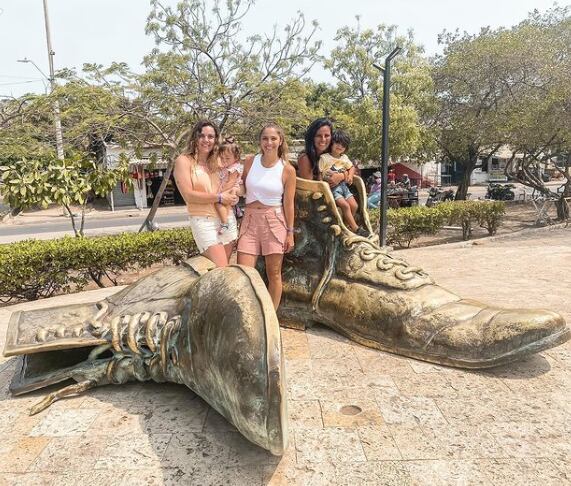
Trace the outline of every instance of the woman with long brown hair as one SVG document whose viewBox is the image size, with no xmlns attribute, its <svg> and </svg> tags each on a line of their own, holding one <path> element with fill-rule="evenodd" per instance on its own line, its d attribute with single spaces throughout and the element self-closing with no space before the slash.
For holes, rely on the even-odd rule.
<svg viewBox="0 0 571 486">
<path fill-rule="evenodd" d="M 231 189 L 219 193 L 220 173 L 218 157 L 219 131 L 217 126 L 209 120 L 201 120 L 195 124 L 191 133 L 186 150 L 177 159 L 175 163 L 174 175 L 178 189 L 186 203 L 190 219 L 190 225 L 195 242 L 201 254 L 207 257 L 218 266 L 226 266 L 233 250 L 235 241 L 237 237 L 237 226 L 233 212 L 229 215 L 228 224 L 228 230 L 221 234 L 219 233 L 220 221 L 213 204 L 236 205 L 238 198 Z"/>
<path fill-rule="evenodd" d="M 331 120 L 327 118 L 318 118 L 311 123 L 308 127 L 305 134 L 305 149 L 300 155 L 298 159 L 298 176 L 304 179 L 315 180 L 321 180 L 322 176 L 319 170 L 318 164 L 320 156 L 330 151 L 333 129 L 333 124 Z M 336 173 L 329 171 L 326 180 L 332 188 L 344 180 L 343 174 Z"/>
</svg>

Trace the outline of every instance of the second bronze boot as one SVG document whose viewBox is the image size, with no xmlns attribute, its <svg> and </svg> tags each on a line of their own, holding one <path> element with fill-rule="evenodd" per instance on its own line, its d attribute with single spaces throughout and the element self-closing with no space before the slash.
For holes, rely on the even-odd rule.
<svg viewBox="0 0 571 486">
<path fill-rule="evenodd" d="M 325 325 L 361 344 L 374 348 L 430 362 L 465 368 L 484 368 L 504 364 L 565 342 L 571 335 L 562 316 L 549 310 L 503 309 L 462 298 L 438 285 L 423 271 L 389 254 L 369 239 L 355 235 L 345 227 L 326 183 L 298 178 L 296 194 L 296 246 L 294 252 L 285 257 L 283 275 L 283 296 L 278 316 L 282 325 L 301 329 L 316 323 Z"/>
</svg>

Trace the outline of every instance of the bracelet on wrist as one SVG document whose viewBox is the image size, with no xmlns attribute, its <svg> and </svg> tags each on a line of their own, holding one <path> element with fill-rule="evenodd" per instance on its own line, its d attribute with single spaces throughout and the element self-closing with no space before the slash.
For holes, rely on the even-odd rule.
<svg viewBox="0 0 571 486">
<path fill-rule="evenodd" d="M 294 229 L 293 227 L 289 228 L 290 227 L 286 228 L 287 233 L 289 233 L 293 234 L 294 233 Z"/>
</svg>

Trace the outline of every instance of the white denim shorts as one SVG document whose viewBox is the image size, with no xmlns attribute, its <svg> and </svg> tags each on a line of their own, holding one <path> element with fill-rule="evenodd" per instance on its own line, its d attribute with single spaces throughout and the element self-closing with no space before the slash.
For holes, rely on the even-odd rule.
<svg viewBox="0 0 571 486">
<path fill-rule="evenodd" d="M 229 211 L 228 218 L 229 227 L 223 234 L 217 234 L 220 227 L 220 221 L 218 217 L 206 216 L 189 216 L 190 225 L 194 240 L 201 254 L 211 246 L 219 244 L 225 245 L 236 240 L 238 235 L 236 218 L 233 211 Z"/>
</svg>

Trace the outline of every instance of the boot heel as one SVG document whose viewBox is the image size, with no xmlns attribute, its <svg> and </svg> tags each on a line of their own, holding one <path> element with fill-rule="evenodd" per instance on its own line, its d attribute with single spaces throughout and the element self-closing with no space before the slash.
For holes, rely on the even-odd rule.
<svg viewBox="0 0 571 486">
<path fill-rule="evenodd" d="M 294 312 L 290 309 L 284 309 L 283 306 L 279 306 L 277 314 L 279 323 L 281 327 L 304 331 L 308 328 L 312 327 L 313 323 L 311 320 L 301 317 Z"/>
</svg>

